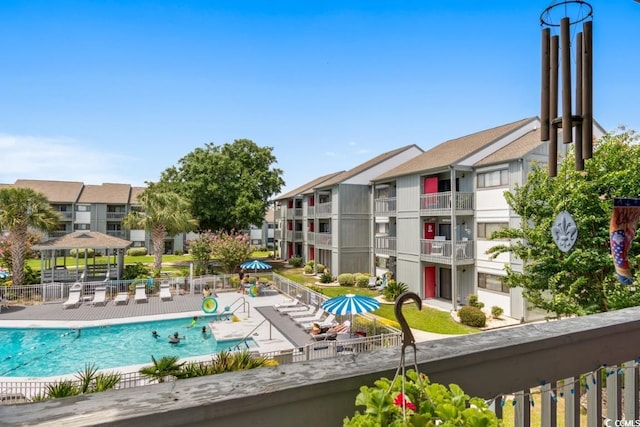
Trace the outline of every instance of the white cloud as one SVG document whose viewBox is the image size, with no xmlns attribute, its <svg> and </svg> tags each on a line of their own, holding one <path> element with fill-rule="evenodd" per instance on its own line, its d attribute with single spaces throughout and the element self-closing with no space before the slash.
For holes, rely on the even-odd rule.
<svg viewBox="0 0 640 427">
<path fill-rule="evenodd" d="M 327 151 L 326 153 L 325 151 L 325 155 L 331 157 L 335 157 L 336 155 L 336 153 L 331 151 Z"/>
<path fill-rule="evenodd" d="M 357 142 L 353 141 L 348 142 L 348 145 L 351 146 L 356 146 L 357 144 Z"/>
<path fill-rule="evenodd" d="M 134 176 L 140 168 L 136 168 L 134 160 L 120 153 L 109 152 L 107 147 L 99 149 L 73 139 L 17 135 L 0 134 L 0 153 L 2 165 L 0 169 L 0 183 L 13 183 L 17 179 L 32 179 L 78 181 L 88 184 L 100 184 L 106 182 L 119 183 L 144 184 Z"/>
</svg>

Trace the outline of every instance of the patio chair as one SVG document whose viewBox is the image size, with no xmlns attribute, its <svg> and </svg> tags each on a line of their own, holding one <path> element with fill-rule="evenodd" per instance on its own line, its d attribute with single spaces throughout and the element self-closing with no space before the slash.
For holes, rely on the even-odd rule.
<svg viewBox="0 0 640 427">
<path fill-rule="evenodd" d="M 281 303 L 274 304 L 274 308 L 279 309 L 277 308 L 291 307 L 296 306 L 300 303 L 298 298 L 294 298 L 292 299 L 287 299 L 285 300 Z"/>
<path fill-rule="evenodd" d="M 300 325 L 303 329 L 308 330 L 309 330 L 313 327 L 314 323 L 316 323 L 322 328 L 329 328 L 337 325 L 334 314 L 329 314 L 325 319 L 317 321 L 318 322 L 311 322 L 301 323 Z"/>
<path fill-rule="evenodd" d="M 293 312 L 288 312 L 287 314 L 291 319 L 308 317 L 314 315 L 319 311 L 323 311 L 318 307 L 314 306 L 309 306 L 306 310 Z"/>
<path fill-rule="evenodd" d="M 129 297 L 128 292 L 122 292 L 118 293 L 114 300 L 114 304 L 117 305 L 124 304 L 124 305 L 128 304 Z"/>
<path fill-rule="evenodd" d="M 321 308 L 319 308 L 315 315 L 311 316 L 303 317 L 297 317 L 292 319 L 296 322 L 296 323 L 300 325 L 306 323 L 319 321 L 325 315 L 325 311 Z"/>
<path fill-rule="evenodd" d="M 170 284 L 166 283 L 167 284 L 161 284 L 160 287 L 160 296 L 161 300 L 165 301 L 169 301 L 172 300 L 172 295 L 170 289 Z"/>
<path fill-rule="evenodd" d="M 145 302 L 147 302 L 146 288 L 146 284 L 138 284 L 140 285 L 136 285 L 134 299 L 136 303 Z"/>
<path fill-rule="evenodd" d="M 81 297 L 82 291 L 77 289 L 70 289 L 69 292 L 68 300 L 63 303 L 63 309 L 66 309 L 72 307 L 77 308 L 81 303 L 80 299 Z"/>
<path fill-rule="evenodd" d="M 310 311 L 309 310 L 314 307 L 309 305 L 303 304 L 297 304 L 299 305 L 288 307 L 279 307 L 275 309 L 281 314 L 288 314 L 298 312 Z"/>
<path fill-rule="evenodd" d="M 92 299 L 91 303 L 93 306 L 100 305 L 106 305 L 106 288 L 104 287 L 96 287 L 93 299 Z"/>
<path fill-rule="evenodd" d="M 377 285 L 377 277 L 375 276 L 370 276 L 369 279 L 368 284 L 368 288 L 375 288 Z"/>
<path fill-rule="evenodd" d="M 2 308 L 8 309 L 9 305 L 8 304 L 8 300 L 4 299 L 5 298 L 0 297 L 0 313 L 2 310 Z"/>
</svg>

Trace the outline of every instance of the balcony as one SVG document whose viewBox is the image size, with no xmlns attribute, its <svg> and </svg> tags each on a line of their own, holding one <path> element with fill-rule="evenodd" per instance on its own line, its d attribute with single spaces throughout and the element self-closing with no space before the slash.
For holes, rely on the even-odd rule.
<svg viewBox="0 0 640 427">
<path fill-rule="evenodd" d="M 330 217 L 332 212 L 332 202 L 327 202 L 325 203 L 321 203 L 316 206 L 316 217 Z"/>
<path fill-rule="evenodd" d="M 307 206 L 307 217 L 311 217 L 311 218 L 315 216 L 315 206 Z"/>
<path fill-rule="evenodd" d="M 274 239 L 279 240 L 283 239 L 282 238 L 282 230 L 278 228 L 274 230 Z"/>
<path fill-rule="evenodd" d="M 640 341 L 640 306 L 613 312 L 454 337 L 417 344 L 417 367 L 434 382 L 460 385 L 468 395 L 482 397 L 494 403 L 495 411 L 502 414 L 502 403 L 506 397 L 514 409 L 516 426 L 529 426 L 532 412 L 539 411 L 543 426 L 556 426 L 562 419 L 567 426 L 579 425 L 581 395 L 586 395 L 587 426 L 601 426 L 605 417 L 611 420 L 627 419 L 627 424 L 608 422 L 604 425 L 634 425 L 633 420 L 640 420 L 638 354 L 636 343 Z M 287 427 L 300 426 L 303 419 L 306 427 L 341 425 L 343 418 L 364 409 L 353 404 L 361 385 L 369 385 L 382 376 L 392 378 L 400 361 L 400 349 L 396 347 L 377 351 L 279 366 L 162 383 L 149 386 L 98 393 L 25 405 L 11 405 L 3 407 L 2 421 L 8 425 L 37 425 L 55 422 L 61 425 L 89 425 L 107 422 L 114 425 L 153 425 L 174 426 L 197 425 L 236 426 L 253 425 Z M 565 411 L 559 413 L 556 402 L 561 400 Z M 539 403 L 534 406 L 529 401 L 534 395 Z M 605 394 L 606 409 L 602 408 Z M 125 403 L 114 406 L 115 401 Z"/>
<path fill-rule="evenodd" d="M 379 198 L 374 200 L 374 210 L 375 216 L 396 216 L 396 197 L 390 198 Z"/>
<path fill-rule="evenodd" d="M 392 256 L 396 255 L 397 250 L 396 243 L 396 237 L 384 236 L 375 236 L 375 253 L 381 255 L 392 255 Z"/>
<path fill-rule="evenodd" d="M 296 230 L 298 231 L 294 231 L 293 235 L 294 241 L 301 241 L 303 240 L 304 232 L 301 230 Z"/>
<path fill-rule="evenodd" d="M 56 231 L 48 232 L 44 238 L 43 236 L 43 240 L 48 240 L 57 238 L 69 234 L 73 232 L 73 230 L 63 230 L 61 231 Z"/>
<path fill-rule="evenodd" d="M 106 219 L 109 221 L 121 221 L 126 215 L 126 213 L 124 212 L 107 212 L 106 215 Z"/>
<path fill-rule="evenodd" d="M 470 240 L 464 240 L 456 241 L 454 246 L 452 241 L 448 240 L 432 239 L 421 239 L 421 260 L 424 261 L 451 264 L 454 260 L 458 264 L 472 264 L 474 261 L 474 241 Z M 456 255 L 453 258 L 452 254 Z"/>
<path fill-rule="evenodd" d="M 315 232 L 307 231 L 306 234 L 306 242 L 309 244 L 314 244 L 315 242 Z"/>
<path fill-rule="evenodd" d="M 444 216 L 451 215 L 451 192 L 439 192 L 441 193 L 422 194 L 420 197 L 420 215 L 427 215 Z M 455 209 L 457 215 L 472 215 L 474 207 L 473 208 L 474 193 L 455 192 L 456 204 Z"/>
<path fill-rule="evenodd" d="M 57 213 L 60 215 L 61 221 L 72 221 L 73 219 L 73 211 L 58 211 Z"/>
<path fill-rule="evenodd" d="M 107 229 L 106 234 L 110 236 L 119 238 L 124 239 L 126 239 L 126 232 L 122 230 L 108 230 Z"/>
<path fill-rule="evenodd" d="M 330 248 L 332 247 L 332 233 L 320 232 L 319 233 L 315 233 L 315 243 L 317 247 L 321 247 Z"/>
</svg>

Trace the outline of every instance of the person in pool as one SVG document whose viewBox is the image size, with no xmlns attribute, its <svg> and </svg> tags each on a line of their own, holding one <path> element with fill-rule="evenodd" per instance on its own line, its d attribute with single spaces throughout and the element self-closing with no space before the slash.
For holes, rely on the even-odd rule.
<svg viewBox="0 0 640 427">
<path fill-rule="evenodd" d="M 159 338 L 159 336 L 156 330 L 153 330 L 151 334 L 153 338 L 157 338 L 155 339 Z"/>
<path fill-rule="evenodd" d="M 194 327 L 197 323 L 198 317 L 196 316 L 194 316 L 189 326 L 187 327 L 191 328 Z"/>
<path fill-rule="evenodd" d="M 169 343 L 173 345 L 178 344 L 180 343 L 181 339 L 185 339 L 185 337 L 180 337 L 178 332 L 175 332 L 172 336 L 168 336 L 169 339 Z"/>
</svg>

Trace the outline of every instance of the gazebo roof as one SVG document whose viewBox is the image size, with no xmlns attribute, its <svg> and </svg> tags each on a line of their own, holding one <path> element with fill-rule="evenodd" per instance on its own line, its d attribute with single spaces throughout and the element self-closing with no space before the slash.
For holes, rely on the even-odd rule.
<svg viewBox="0 0 640 427">
<path fill-rule="evenodd" d="M 64 249 L 78 249 L 82 248 L 105 249 L 123 249 L 132 245 L 131 241 L 107 235 L 99 232 L 83 231 L 77 231 L 46 242 L 41 244 L 32 246 L 33 250 Z"/>
</svg>

